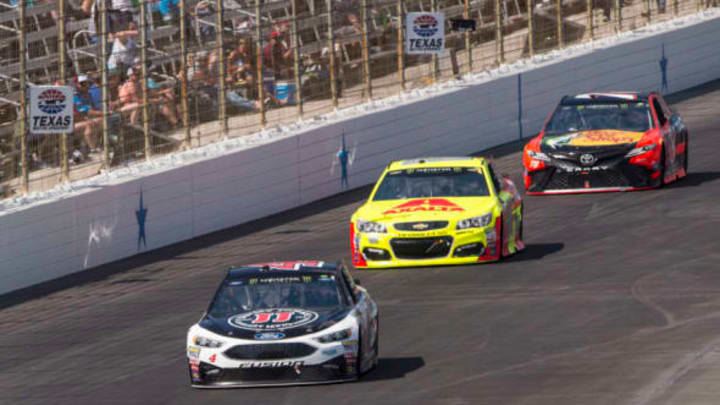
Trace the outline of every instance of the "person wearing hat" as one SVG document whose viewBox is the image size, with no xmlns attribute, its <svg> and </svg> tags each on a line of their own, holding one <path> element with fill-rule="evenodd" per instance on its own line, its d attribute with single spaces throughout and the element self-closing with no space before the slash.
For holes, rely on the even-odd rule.
<svg viewBox="0 0 720 405">
<path fill-rule="evenodd" d="M 91 95 L 90 91 L 92 84 L 87 75 L 79 75 L 75 81 L 75 89 L 73 101 L 74 107 L 75 122 L 74 129 L 76 133 L 82 133 L 87 146 L 91 152 L 98 152 L 99 131 L 102 121 L 103 112 L 101 103 L 98 103 Z"/>
</svg>

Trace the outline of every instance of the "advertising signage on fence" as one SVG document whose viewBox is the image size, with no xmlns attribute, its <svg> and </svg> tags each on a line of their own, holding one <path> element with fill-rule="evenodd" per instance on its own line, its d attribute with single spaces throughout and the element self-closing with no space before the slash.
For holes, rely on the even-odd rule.
<svg viewBox="0 0 720 405">
<path fill-rule="evenodd" d="M 29 132 L 33 134 L 56 134 L 73 132 L 73 92 L 71 87 L 67 86 L 29 86 L 30 103 Z"/>
<path fill-rule="evenodd" d="M 437 54 L 444 51 L 444 42 L 445 37 L 444 28 L 444 13 L 408 13 L 406 21 L 407 32 L 406 39 L 406 52 L 409 54 Z"/>
<path fill-rule="evenodd" d="M 465 32 L 476 31 L 476 21 L 471 19 L 451 19 L 451 30 L 454 31 Z"/>
</svg>

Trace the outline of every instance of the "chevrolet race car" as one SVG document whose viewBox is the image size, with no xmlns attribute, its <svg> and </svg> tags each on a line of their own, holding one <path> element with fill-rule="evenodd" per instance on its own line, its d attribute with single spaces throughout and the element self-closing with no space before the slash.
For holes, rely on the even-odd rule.
<svg viewBox="0 0 720 405">
<path fill-rule="evenodd" d="M 366 290 L 358 285 L 344 265 L 310 261 L 266 263 L 229 269 L 207 310 L 198 323 L 190 328 L 187 335 L 187 354 L 191 386 L 197 388 L 246 387 L 273 385 L 292 385 L 356 380 L 363 373 L 376 366 L 378 361 L 378 308 Z"/>
<path fill-rule="evenodd" d="M 688 131 L 681 117 L 670 109 L 659 93 L 653 92 L 648 94 L 634 93 L 591 93 L 564 97 L 549 118 L 539 134 L 526 144 L 523 155 L 524 173 L 524 185 L 528 194 L 548 194 L 638 190 L 658 187 L 686 176 L 688 161 Z"/>
<path fill-rule="evenodd" d="M 393 162 L 387 167 L 375 186 L 367 202 L 352 215 L 350 226 L 350 240 L 353 265 L 358 268 L 374 268 L 464 264 L 499 260 L 524 248 L 522 240 L 523 208 L 521 197 L 511 179 L 498 177 L 487 159 L 472 157 L 428 158 Z"/>
</svg>

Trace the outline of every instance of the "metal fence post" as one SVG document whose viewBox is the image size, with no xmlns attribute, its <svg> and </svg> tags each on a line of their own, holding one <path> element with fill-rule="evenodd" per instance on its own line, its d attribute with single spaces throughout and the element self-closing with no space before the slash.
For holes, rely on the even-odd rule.
<svg viewBox="0 0 720 405">
<path fill-rule="evenodd" d="M 618 33 L 622 31 L 622 1 L 620 0 L 614 0 L 615 6 L 615 29 Z"/>
<path fill-rule="evenodd" d="M 403 0 L 397 0 L 397 13 L 398 17 L 397 38 L 397 50 L 398 76 L 400 83 L 401 89 L 405 91 L 405 74 L 404 51 L 405 50 L 404 43 L 404 35 L 405 17 L 404 13 Z"/>
<path fill-rule="evenodd" d="M 225 61 L 224 26 L 224 7 L 223 0 L 216 0 L 216 5 L 217 11 L 216 16 L 217 32 L 216 36 L 217 42 L 217 50 L 218 76 L 219 74 L 218 83 L 219 113 L 220 117 L 222 134 L 223 139 L 227 138 L 228 134 L 227 106 L 226 99 L 225 72 Z"/>
<path fill-rule="evenodd" d="M 501 8 L 502 4 L 501 0 L 494 0 L 495 9 L 496 31 L 496 61 L 498 65 L 504 64 L 504 49 L 503 26 L 503 18 L 504 14 Z"/>
<path fill-rule="evenodd" d="M 434 83 L 438 83 L 439 73 L 440 75 L 439 68 L 439 58 L 437 53 L 433 53 L 431 57 L 432 69 L 432 78 Z M 432 0 L 432 7 L 431 9 L 434 14 L 438 11 L 438 0 Z M 443 27 L 438 27 L 443 30 L 445 29 L 444 25 Z"/>
<path fill-rule="evenodd" d="M 26 55 L 25 18 L 26 12 L 26 0 L 19 0 L 19 55 L 20 65 L 19 78 L 20 92 L 19 96 L 20 112 L 19 134 L 21 143 L 20 148 L 20 159 L 22 180 L 21 187 L 21 191 L 25 196 L 29 190 L 29 172 L 27 154 L 27 97 L 27 93 L 26 66 L 27 68 Z"/>
<path fill-rule="evenodd" d="M 62 85 L 66 85 L 66 64 L 67 60 L 66 55 L 65 39 L 66 31 L 65 2 L 64 0 L 58 0 L 58 40 L 59 62 L 59 79 Z M 68 134 L 62 132 L 60 142 L 60 153 L 61 175 L 61 181 L 66 184 L 69 180 L 69 171 L 67 143 Z"/>
<path fill-rule="evenodd" d="M 680 15 L 679 14 L 679 1 L 677 0 L 673 0 L 673 14 L 676 16 Z M 708 3 L 707 1 L 706 4 Z"/>
<path fill-rule="evenodd" d="M 328 44 L 329 50 L 328 54 L 329 58 L 329 68 L 330 88 L 332 100 L 332 104 L 334 108 L 338 108 L 338 98 L 336 76 L 335 44 L 332 20 L 332 0 L 326 0 L 327 10 L 328 38 Z"/>
<path fill-rule="evenodd" d="M 292 16 L 292 41 L 294 61 L 295 96 L 295 100 L 297 108 L 298 115 L 301 119 L 304 113 L 303 109 L 302 86 L 300 74 L 300 60 L 297 21 L 297 0 L 291 0 Z"/>
<path fill-rule="evenodd" d="M 148 72 L 147 67 L 147 13 L 145 1 L 140 1 L 140 37 L 141 45 L 140 50 L 142 85 L 141 84 L 142 110 L 142 125 L 144 141 L 145 160 L 150 160 L 152 153 L 150 134 L 150 119 L 148 97 L 147 76 Z"/>
<path fill-rule="evenodd" d="M 367 10 L 367 0 L 361 0 L 362 26 L 362 46 L 363 68 L 364 91 L 366 100 L 372 99 L 372 88 L 370 68 L 369 60 L 368 37 L 367 21 L 368 17 Z"/>
<path fill-rule="evenodd" d="M 468 73 L 471 73 L 473 70 L 473 61 L 471 41 L 471 34 L 469 31 L 465 33 L 465 45 L 467 53 L 468 61 Z M 471 15 L 470 9 L 469 0 L 464 0 L 464 18 L 469 20 Z"/>
<path fill-rule="evenodd" d="M 652 0 L 646 0 L 647 21 L 647 25 L 651 23 L 651 4 Z"/>
<path fill-rule="evenodd" d="M 265 89 L 264 85 L 263 64 L 263 48 L 262 33 L 260 9 L 260 4 L 261 0 L 255 0 L 255 17 L 256 53 L 257 80 L 261 127 L 262 125 L 263 129 L 267 123 L 266 116 L 264 99 L 265 97 L 264 91 Z"/>
<path fill-rule="evenodd" d="M 562 50 L 564 47 L 564 32 L 563 19 L 562 0 L 557 0 L 557 4 L 556 17 L 557 24 L 558 46 Z"/>
<path fill-rule="evenodd" d="M 180 92 L 181 100 L 182 120 L 184 132 L 184 148 L 192 148 L 190 125 L 188 99 L 188 78 L 187 53 L 186 32 L 187 28 L 186 23 L 186 17 L 185 0 L 179 0 L 179 15 L 181 59 L 182 66 L 181 69 L 181 81 Z"/>
<path fill-rule="evenodd" d="M 587 27 L 589 36 L 588 37 L 590 41 L 594 40 L 593 14 L 593 0 L 586 0 L 587 16 Z"/>
<path fill-rule="evenodd" d="M 109 111 L 108 107 L 109 97 L 108 85 L 107 68 L 108 53 L 107 44 L 108 29 L 107 0 L 100 0 L 100 9 L 101 31 L 100 35 L 101 51 L 101 87 L 102 109 L 102 123 L 103 145 L 103 161 L 106 169 L 109 170 L 111 165 L 109 150 L 109 133 L 108 117 Z"/>
<path fill-rule="evenodd" d="M 528 28 L 528 49 L 530 58 L 534 57 L 534 32 L 533 9 L 533 0 L 527 0 Z"/>
</svg>

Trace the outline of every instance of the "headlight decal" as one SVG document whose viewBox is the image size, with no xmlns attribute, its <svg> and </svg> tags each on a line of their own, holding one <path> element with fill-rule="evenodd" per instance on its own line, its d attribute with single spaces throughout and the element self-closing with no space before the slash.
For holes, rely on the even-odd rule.
<svg viewBox="0 0 720 405">
<path fill-rule="evenodd" d="M 356 231 L 363 233 L 387 233 L 387 228 L 383 224 L 375 222 L 358 219 L 356 223 Z"/>
<path fill-rule="evenodd" d="M 458 221 L 456 227 L 457 230 L 472 228 L 481 228 L 489 225 L 492 219 L 492 214 L 489 213 L 484 215 L 463 219 Z"/>
<path fill-rule="evenodd" d="M 223 346 L 224 343 L 217 340 L 198 335 L 193 338 L 193 343 L 201 347 L 215 348 L 219 348 Z"/>
<path fill-rule="evenodd" d="M 637 147 L 633 149 L 624 156 L 628 158 L 641 155 L 655 149 L 656 145 L 654 144 L 651 144 L 640 147 Z"/>
<path fill-rule="evenodd" d="M 352 329 L 347 329 L 338 331 L 323 335 L 315 338 L 315 340 L 321 343 L 330 343 L 344 340 L 350 338 L 352 335 Z"/>
</svg>

